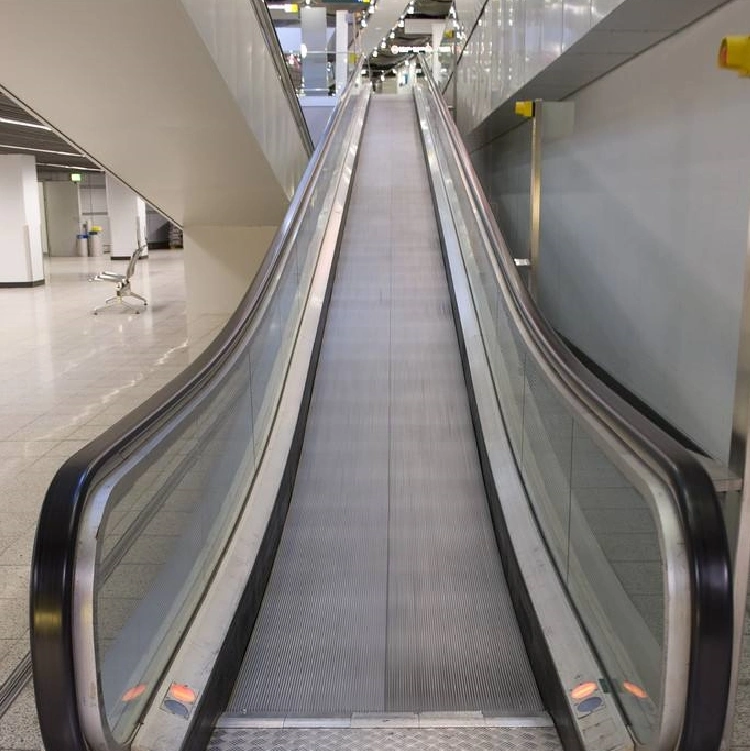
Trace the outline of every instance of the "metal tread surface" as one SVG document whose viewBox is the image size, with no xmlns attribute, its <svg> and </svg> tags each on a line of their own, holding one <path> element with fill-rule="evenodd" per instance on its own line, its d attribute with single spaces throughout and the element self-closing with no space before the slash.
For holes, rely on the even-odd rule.
<svg viewBox="0 0 750 751">
<path fill-rule="evenodd" d="M 561 751 L 560 741 L 554 728 L 477 728 L 447 727 L 424 729 L 394 728 L 371 728 L 351 729 L 329 728 L 281 729 L 266 728 L 252 729 L 219 729 L 214 732 L 207 751 L 340 751 Z"/>
<path fill-rule="evenodd" d="M 375 96 L 366 122 L 292 501 L 265 596 L 227 712 L 310 716 L 357 712 L 500 711 L 519 716 L 544 711 L 507 591 L 486 501 L 427 176 L 411 97 Z"/>
</svg>

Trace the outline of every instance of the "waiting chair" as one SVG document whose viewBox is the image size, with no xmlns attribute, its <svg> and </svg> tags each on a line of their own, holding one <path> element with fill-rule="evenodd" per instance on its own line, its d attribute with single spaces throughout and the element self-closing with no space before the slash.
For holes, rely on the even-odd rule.
<svg viewBox="0 0 750 751">
<path fill-rule="evenodd" d="M 100 311 L 113 304 L 120 304 L 137 314 L 141 313 L 141 308 L 130 304 L 123 299 L 125 296 L 133 297 L 143 302 L 144 307 L 148 305 L 147 301 L 140 295 L 132 291 L 130 285 L 130 281 L 135 269 L 136 263 L 147 246 L 144 245 L 137 248 L 133 253 L 131 257 L 125 274 L 108 271 L 102 271 L 97 276 L 90 279 L 90 281 L 106 281 L 116 283 L 116 295 L 106 300 L 104 304 L 98 307 L 93 311 L 95 315 Z"/>
</svg>

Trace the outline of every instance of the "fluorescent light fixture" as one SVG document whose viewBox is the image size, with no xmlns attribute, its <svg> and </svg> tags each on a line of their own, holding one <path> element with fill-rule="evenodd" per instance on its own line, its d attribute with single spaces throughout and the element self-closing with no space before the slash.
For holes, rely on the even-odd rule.
<svg viewBox="0 0 750 751">
<path fill-rule="evenodd" d="M 51 131 L 52 128 L 43 124 L 27 122 L 9 118 L 0 117 L 0 123 L 10 125 L 33 128 L 42 130 Z"/>
<path fill-rule="evenodd" d="M 86 171 L 91 172 L 103 172 L 104 170 L 97 168 L 79 167 L 81 166 L 52 163 L 37 163 L 37 167 L 45 167 L 58 168 L 70 170 L 74 170 L 78 172 Z"/>
<path fill-rule="evenodd" d="M 0 149 L 6 149 L 28 151 L 58 155 L 65 156 L 82 157 L 83 155 L 77 152 L 70 152 L 45 149 L 29 147 L 0 144 Z"/>
<path fill-rule="evenodd" d="M 77 183 L 81 182 L 82 178 L 81 174 L 77 172 L 75 173 L 71 173 L 70 178 L 72 182 Z"/>
</svg>

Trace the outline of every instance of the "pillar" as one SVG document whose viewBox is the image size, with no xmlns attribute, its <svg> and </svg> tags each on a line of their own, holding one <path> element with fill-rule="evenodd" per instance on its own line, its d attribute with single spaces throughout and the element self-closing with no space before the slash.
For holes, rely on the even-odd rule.
<svg viewBox="0 0 750 751">
<path fill-rule="evenodd" d="M 0 156 L 0 287 L 31 287 L 44 283 L 44 277 L 41 236 L 41 222 L 35 160 L 33 156 L 21 155 Z M 70 242 L 73 248 L 75 243 L 75 234 Z"/>
<path fill-rule="evenodd" d="M 144 200 L 130 188 L 112 175 L 106 174 L 107 206 L 110 225 L 111 258 L 117 260 L 129 259 L 136 248 L 146 244 L 146 213 Z M 141 257 L 148 257 L 148 251 L 147 246 Z"/>
<path fill-rule="evenodd" d="M 328 93 L 327 70 L 327 36 L 326 7 L 302 6 L 300 10 L 300 16 L 302 41 L 306 46 L 307 52 L 302 64 L 303 69 L 304 87 L 306 94 L 318 96 L 324 96 Z"/>
<path fill-rule="evenodd" d="M 224 324 L 236 309 L 255 276 L 276 233 L 276 226 L 224 226 L 186 225 L 183 229 L 188 335 L 189 342 L 200 350 L 208 332 L 216 333 L 218 327 Z"/>
<path fill-rule="evenodd" d="M 348 51 L 349 35 L 348 10 L 336 10 L 336 64 L 335 68 L 336 80 L 336 95 L 342 94 L 346 86 L 348 75 Z"/>
<path fill-rule="evenodd" d="M 82 220 L 78 184 L 68 181 L 49 181 L 44 183 L 44 202 L 49 256 L 76 256 L 76 235 L 82 231 Z"/>
</svg>

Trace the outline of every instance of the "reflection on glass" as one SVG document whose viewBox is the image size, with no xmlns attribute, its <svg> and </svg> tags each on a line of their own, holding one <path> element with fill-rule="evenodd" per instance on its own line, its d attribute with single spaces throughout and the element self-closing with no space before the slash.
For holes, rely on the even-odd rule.
<svg viewBox="0 0 750 751">
<path fill-rule="evenodd" d="M 659 527 L 654 515 L 654 494 L 660 491 L 645 469 L 636 475 L 632 467 L 638 465 L 624 447 L 612 442 L 581 419 L 578 407 L 522 335 L 508 294 L 489 254 L 493 252 L 468 192 L 453 187 L 462 183 L 461 170 L 434 109 L 428 104 L 428 113 L 460 245 L 504 422 L 532 509 L 555 566 L 639 742 L 648 743 L 657 727 L 661 704 L 665 599 L 664 563 L 659 542 Z"/>
<path fill-rule="evenodd" d="M 246 502 L 271 429 L 335 193 L 337 180 L 348 151 L 343 140 L 350 137 L 349 127 L 358 98 L 355 91 L 344 107 L 336 136 L 309 196 L 309 208 L 290 232 L 277 265 L 239 346 L 228 357 L 217 376 L 182 410 L 150 438 L 151 444 L 135 448 L 132 460 L 128 459 L 93 492 L 107 504 L 99 527 L 94 610 L 94 626 L 101 698 L 110 733 L 118 744 L 128 743 L 210 580 L 237 519 Z"/>
</svg>

